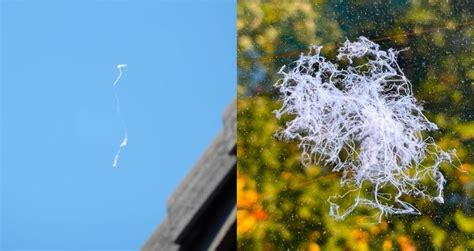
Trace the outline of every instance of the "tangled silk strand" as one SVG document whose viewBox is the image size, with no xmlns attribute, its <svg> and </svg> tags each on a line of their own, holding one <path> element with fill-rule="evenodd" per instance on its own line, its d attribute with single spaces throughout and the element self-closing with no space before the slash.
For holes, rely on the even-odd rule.
<svg viewBox="0 0 474 251">
<path fill-rule="evenodd" d="M 402 196 L 416 196 L 443 203 L 443 191 L 445 179 L 439 168 L 440 164 L 445 161 L 451 163 L 451 155 L 441 149 L 431 137 L 423 137 L 422 132 L 436 130 L 437 126 L 423 115 L 421 106 L 417 105 L 410 82 L 405 76 L 396 61 L 399 51 L 391 49 L 385 51 L 380 49 L 379 45 L 361 36 L 354 42 L 346 41 L 338 51 L 337 60 L 347 60 L 348 66 L 344 69 L 320 56 L 321 47 L 312 47 L 309 55 L 303 55 L 286 69 L 285 65 L 279 72 L 283 77 L 274 85 L 280 90 L 283 106 L 275 112 L 279 120 L 284 113 L 295 116 L 279 134 L 285 140 L 297 140 L 302 151 L 302 163 L 306 165 L 316 163 L 333 164 L 333 171 L 342 172 L 341 185 L 355 187 L 351 192 L 355 192 L 356 196 L 353 204 L 344 210 L 333 200 L 343 198 L 346 194 L 329 197 L 330 214 L 337 219 L 343 219 L 359 205 L 369 206 L 380 210 L 379 221 L 383 214 L 421 214 L 414 206 L 403 200 Z M 370 196 L 361 196 L 362 187 L 365 182 L 371 185 Z M 420 183 L 427 180 L 431 182 L 430 187 Z M 381 192 L 385 188 L 390 188 L 391 193 Z"/>
</svg>

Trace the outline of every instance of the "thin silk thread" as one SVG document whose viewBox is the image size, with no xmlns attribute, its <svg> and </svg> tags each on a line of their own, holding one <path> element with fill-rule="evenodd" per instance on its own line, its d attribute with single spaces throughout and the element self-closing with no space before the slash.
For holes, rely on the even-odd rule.
<svg viewBox="0 0 474 251">
<path fill-rule="evenodd" d="M 116 66 L 119 71 L 119 74 L 113 84 L 114 93 L 116 102 L 117 112 L 118 115 L 120 119 L 124 132 L 124 137 L 117 151 L 112 164 L 113 167 L 116 167 L 122 150 L 128 143 L 128 130 L 125 122 L 121 113 L 119 97 L 118 98 L 117 84 L 121 78 L 123 73 L 121 69 L 127 67 L 127 65 L 125 64 L 120 64 Z"/>
</svg>

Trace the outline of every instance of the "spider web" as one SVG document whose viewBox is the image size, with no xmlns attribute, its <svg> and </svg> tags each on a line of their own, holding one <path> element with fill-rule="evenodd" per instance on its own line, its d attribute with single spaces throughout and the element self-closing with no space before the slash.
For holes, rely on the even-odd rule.
<svg viewBox="0 0 474 251">
<path fill-rule="evenodd" d="M 287 114 L 294 116 L 278 134 L 282 139 L 299 141 L 299 146 L 302 151 L 301 161 L 305 165 L 316 163 L 331 164 L 333 171 L 342 173 L 340 184 L 351 188 L 346 194 L 332 196 L 328 200 L 330 207 L 330 215 L 341 220 L 348 216 L 358 206 L 367 206 L 380 210 L 379 222 L 384 214 L 420 214 L 419 210 L 401 198 L 408 195 L 443 203 L 443 191 L 446 180 L 438 167 L 444 162 L 451 163 L 454 152 L 447 153 L 438 146 L 431 137 L 424 137 L 423 132 L 436 130 L 437 126 L 426 118 L 413 95 L 412 86 L 398 65 L 397 60 L 398 51 L 393 49 L 381 50 L 379 45 L 364 37 L 360 37 L 354 42 L 346 41 L 338 51 L 337 59 L 342 62 L 346 62 L 348 66 L 343 69 L 320 55 L 321 47 L 312 46 L 308 55 L 301 55 L 299 59 L 286 67 L 282 67 L 279 72 L 283 77 L 275 85 L 281 93 L 282 107 L 275 112 L 278 119 Z M 338 201 L 351 194 L 354 202 L 343 211 Z M 363 186 L 367 184 L 371 187 L 370 196 L 365 196 Z"/>
</svg>

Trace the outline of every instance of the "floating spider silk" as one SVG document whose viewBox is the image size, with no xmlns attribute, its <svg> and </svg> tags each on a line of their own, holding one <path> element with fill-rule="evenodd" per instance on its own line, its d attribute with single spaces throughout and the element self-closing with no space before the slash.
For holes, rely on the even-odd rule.
<svg viewBox="0 0 474 251">
<path fill-rule="evenodd" d="M 121 122 L 124 132 L 124 137 L 114 158 L 112 165 L 114 167 L 116 167 L 122 148 L 123 148 L 127 145 L 128 141 L 128 132 L 127 127 L 121 113 L 120 108 L 120 104 L 117 91 L 116 86 L 122 75 L 122 68 L 127 67 L 127 65 L 125 64 L 120 64 L 116 66 L 119 71 L 119 74 L 113 84 L 115 98 L 116 100 L 117 111 L 118 115 L 120 118 Z"/>
<path fill-rule="evenodd" d="M 348 60 L 348 68 L 342 69 L 319 54 L 322 47 L 312 46 L 309 55 L 303 55 L 286 70 L 283 66 L 278 72 L 284 76 L 275 85 L 280 91 L 283 104 L 275 113 L 279 120 L 284 113 L 295 116 L 278 135 L 285 140 L 297 140 L 302 151 L 302 163 L 307 166 L 313 163 L 332 164 L 334 172 L 341 172 L 341 186 L 349 189 L 344 195 L 331 196 L 328 200 L 330 207 L 330 215 L 341 221 L 360 205 L 380 209 L 379 222 L 384 214 L 421 214 L 414 206 L 402 199 L 403 196 L 413 196 L 443 203 L 443 191 L 445 179 L 439 169 L 440 164 L 444 162 L 451 163 L 451 158 L 456 152 L 447 153 L 437 146 L 431 137 L 423 137 L 422 132 L 436 130 L 437 126 L 429 121 L 422 113 L 422 107 L 417 105 L 413 95 L 411 83 L 405 76 L 396 61 L 399 51 L 391 49 L 385 51 L 380 49 L 379 45 L 364 37 L 360 37 L 354 42 L 346 41 L 338 51 L 337 60 Z M 344 209 L 334 200 L 340 200 L 350 193 L 355 199 L 351 205 Z"/>
</svg>

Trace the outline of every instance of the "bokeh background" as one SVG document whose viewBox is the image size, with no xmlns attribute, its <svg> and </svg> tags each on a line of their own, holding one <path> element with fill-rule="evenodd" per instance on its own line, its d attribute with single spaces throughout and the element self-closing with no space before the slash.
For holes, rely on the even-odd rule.
<svg viewBox="0 0 474 251">
<path fill-rule="evenodd" d="M 243 0 L 238 2 L 238 203 L 238 250 L 467 250 L 474 249 L 473 183 L 474 163 L 474 92 L 474 18 L 474 5 L 469 1 L 326 1 L 322 0 L 288 1 Z M 378 43 L 384 48 L 410 49 L 399 55 L 399 63 L 413 84 L 415 96 L 423 105 L 428 118 L 439 126 L 440 130 L 431 134 L 443 149 L 456 149 L 460 162 L 455 163 L 458 168 L 447 165 L 441 167 L 447 179 L 444 205 L 415 198 L 405 198 L 422 211 L 422 215 L 394 216 L 384 217 L 379 225 L 370 216 L 375 211 L 361 208 L 343 221 L 336 221 L 328 215 L 329 206 L 326 201 L 329 196 L 340 193 L 339 174 L 330 172 L 330 167 L 319 166 L 303 167 L 299 162 L 300 152 L 295 142 L 282 142 L 273 136 L 286 121 L 277 121 L 272 111 L 280 107 L 278 92 L 272 85 L 281 77 L 276 73 L 282 66 L 296 60 L 302 52 L 306 52 L 309 45 L 323 45 L 322 55 L 335 60 L 336 49 L 346 38 L 352 40 L 362 35 Z"/>
</svg>

